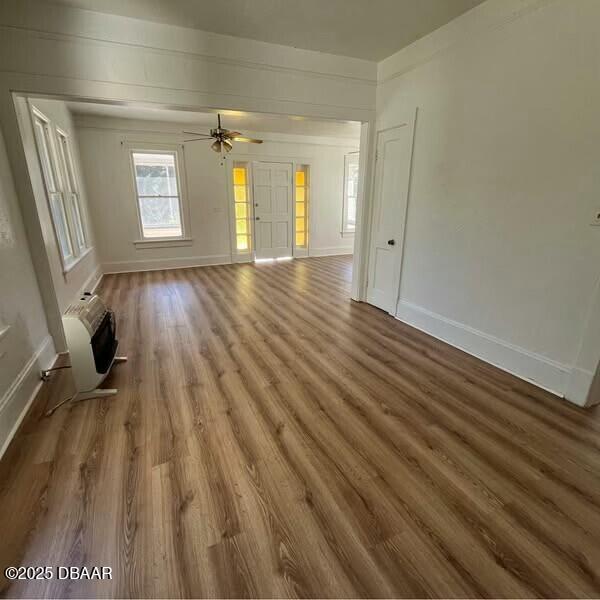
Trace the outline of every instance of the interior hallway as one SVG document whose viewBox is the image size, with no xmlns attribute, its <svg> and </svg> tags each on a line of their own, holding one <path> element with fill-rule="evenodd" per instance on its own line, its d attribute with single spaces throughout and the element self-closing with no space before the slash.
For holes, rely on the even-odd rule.
<svg viewBox="0 0 600 600">
<path fill-rule="evenodd" d="M 596 596 L 600 594 L 600 423 L 598 409 L 582 410 L 401 323 L 369 305 L 350 302 L 351 257 L 326 257 L 266 264 L 244 264 L 105 276 L 98 293 L 117 313 L 120 350 L 130 362 L 116 366 L 105 386 L 120 388 L 118 397 L 65 406 L 49 420 L 42 411 L 70 393 L 69 371 L 54 373 L 0 464 L 0 565 L 63 565 L 112 566 L 112 581 L 67 581 L 1 582 L 12 596 L 116 597 L 143 596 L 283 597 L 294 596 Z"/>
</svg>

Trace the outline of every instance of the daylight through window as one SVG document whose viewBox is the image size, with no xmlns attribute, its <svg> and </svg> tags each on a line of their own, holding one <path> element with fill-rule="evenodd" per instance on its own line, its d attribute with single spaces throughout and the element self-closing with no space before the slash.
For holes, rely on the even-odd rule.
<svg viewBox="0 0 600 600">
<path fill-rule="evenodd" d="M 342 232 L 347 233 L 354 232 L 356 225 L 356 217 L 358 188 L 359 166 L 359 153 L 352 153 L 345 156 L 344 167 L 344 192 L 343 215 Z"/>
<path fill-rule="evenodd" d="M 132 154 L 141 229 L 143 239 L 155 239 L 159 238 L 168 239 L 183 237 L 183 229 L 181 213 L 180 188 L 177 175 L 177 161 L 175 152 L 133 152 Z"/>
</svg>

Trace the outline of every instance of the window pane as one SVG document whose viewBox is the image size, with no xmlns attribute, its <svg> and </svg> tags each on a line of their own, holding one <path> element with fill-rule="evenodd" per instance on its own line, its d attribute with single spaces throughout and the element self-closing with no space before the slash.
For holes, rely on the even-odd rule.
<svg viewBox="0 0 600 600">
<path fill-rule="evenodd" d="M 304 202 L 305 200 L 305 188 L 301 187 L 296 189 L 296 201 L 299 202 Z"/>
<path fill-rule="evenodd" d="M 235 204 L 235 208 L 236 218 L 247 218 L 247 204 L 243 203 L 237 203 L 239 204 Z"/>
<path fill-rule="evenodd" d="M 35 125 L 36 135 L 37 139 L 40 159 L 45 182 L 48 193 L 52 193 L 57 191 L 57 187 L 51 155 L 48 125 L 36 118 Z"/>
<path fill-rule="evenodd" d="M 133 153 L 137 191 L 139 196 L 177 196 L 178 192 L 176 176 L 175 160 L 175 156 L 169 153 L 159 154 Z"/>
<path fill-rule="evenodd" d="M 248 241 L 248 236 L 246 235 L 237 235 L 237 249 L 240 250 L 246 250 L 249 248 Z"/>
<path fill-rule="evenodd" d="M 305 229 L 304 225 L 305 221 L 304 218 L 296 218 L 296 231 L 304 231 Z"/>
<path fill-rule="evenodd" d="M 296 216 L 300 217 L 304 217 L 305 213 L 305 204 L 303 203 L 298 202 L 296 205 Z"/>
<path fill-rule="evenodd" d="M 353 154 L 345 156 L 345 187 L 343 223 L 343 231 L 354 231 L 356 223 L 356 211 L 358 190 L 359 174 L 359 154 Z"/>
<path fill-rule="evenodd" d="M 246 202 L 247 199 L 246 194 L 246 187 L 244 186 L 236 186 L 238 185 L 234 186 L 234 196 L 235 202 Z"/>
<path fill-rule="evenodd" d="M 67 259 L 71 257 L 73 253 L 67 227 L 66 216 L 63 203 L 60 194 L 51 194 L 50 200 L 50 204 L 54 225 L 60 248 L 63 259 Z"/>
<path fill-rule="evenodd" d="M 356 163 L 350 163 L 348 169 L 348 187 L 347 192 L 349 196 L 357 196 L 358 190 L 358 185 L 359 165 Z"/>
<path fill-rule="evenodd" d="M 79 205 L 78 198 L 75 194 L 71 194 L 71 207 L 73 223 L 75 228 L 76 238 L 77 245 L 80 250 L 84 249 L 86 246 L 85 236 L 82 221 Z"/>
<path fill-rule="evenodd" d="M 240 234 L 244 234 L 248 233 L 248 224 L 246 219 L 240 219 L 236 221 L 236 233 Z"/>
<path fill-rule="evenodd" d="M 354 227 L 356 222 L 356 197 L 349 197 L 347 200 L 347 221 L 348 225 Z"/>
<path fill-rule="evenodd" d="M 296 232 L 296 245 L 299 246 L 304 246 L 305 244 L 305 233 L 303 232 Z"/>
<path fill-rule="evenodd" d="M 178 198 L 140 198 L 139 200 L 141 223 L 142 221 L 143 237 L 155 238 L 158 237 L 181 237 L 183 233 L 182 230 Z"/>
<path fill-rule="evenodd" d="M 246 183 L 246 169 L 243 167 L 237 167 L 233 169 L 233 173 L 234 183 L 236 185 L 245 185 Z"/>
<path fill-rule="evenodd" d="M 58 135 L 61 158 L 66 178 L 65 184 L 70 192 L 74 193 L 77 191 L 75 177 L 73 170 L 72 158 L 68 138 L 59 133 Z"/>
<path fill-rule="evenodd" d="M 305 175 L 304 171 L 297 171 L 296 174 L 296 185 L 299 186 L 304 186 L 305 184 Z"/>
</svg>

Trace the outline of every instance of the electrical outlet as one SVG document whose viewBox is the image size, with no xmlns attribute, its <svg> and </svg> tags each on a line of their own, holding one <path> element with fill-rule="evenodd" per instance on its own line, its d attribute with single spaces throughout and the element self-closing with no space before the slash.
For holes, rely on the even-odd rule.
<svg viewBox="0 0 600 600">
<path fill-rule="evenodd" d="M 600 226 L 600 208 L 599 208 L 594 211 L 592 218 L 592 220 L 590 224 L 594 226 Z"/>
</svg>

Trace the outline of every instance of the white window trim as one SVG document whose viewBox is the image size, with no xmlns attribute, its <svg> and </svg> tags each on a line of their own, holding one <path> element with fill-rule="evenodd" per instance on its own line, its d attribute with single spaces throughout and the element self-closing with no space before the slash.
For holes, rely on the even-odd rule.
<svg viewBox="0 0 600 600">
<path fill-rule="evenodd" d="M 83 245 L 79 246 L 75 222 L 70 209 L 68 212 L 72 246 L 75 240 L 77 248 L 76 263 L 89 253 L 90 247 L 87 223 L 87 216 L 82 205 L 79 181 L 79 175 L 73 157 L 71 139 L 68 133 L 57 126 L 55 128 L 57 138 L 58 154 L 63 171 L 62 175 L 63 179 L 63 194 L 66 200 L 67 195 L 73 197 L 78 210 L 81 227 L 81 234 L 83 238 Z M 65 141 L 64 147 L 61 138 Z"/>
<path fill-rule="evenodd" d="M 133 245 L 138 249 L 157 247 L 162 248 L 191 245 L 193 241 L 189 226 L 189 206 L 187 200 L 186 177 L 183 146 L 176 144 L 166 144 L 138 142 L 126 144 L 130 170 L 131 190 L 134 200 L 137 223 L 137 239 L 132 240 Z M 148 238 L 144 237 L 136 182 L 134 158 L 134 153 L 145 153 L 149 154 L 166 153 L 175 155 L 175 166 L 178 189 L 179 211 L 180 215 L 182 232 L 181 236 L 173 237 Z"/>
<path fill-rule="evenodd" d="M 342 227 L 341 231 L 342 237 L 349 237 L 354 235 L 356 227 L 356 225 L 352 226 L 348 225 L 347 202 L 348 204 L 348 174 L 351 161 L 359 161 L 359 152 L 355 151 L 347 154 L 344 157 L 343 189 L 342 218 Z"/>
<path fill-rule="evenodd" d="M 63 274 L 65 275 L 90 253 L 93 248 L 89 243 L 89 236 L 87 226 L 87 216 L 81 204 L 79 189 L 79 176 L 72 158 L 70 142 L 70 137 L 67 133 L 55 126 L 51 120 L 35 106 L 30 104 L 33 131 L 43 184 L 46 191 L 46 197 L 58 254 L 61 261 Z M 56 187 L 56 191 L 49 190 L 41 154 L 40 142 L 36 126 L 36 120 L 42 121 L 48 129 L 48 157 Z M 55 221 L 51 203 L 53 194 L 59 196 L 65 217 L 65 223 L 67 239 L 72 253 L 67 258 L 63 255 L 58 227 Z M 75 191 L 66 190 L 66 181 L 69 174 L 64 172 L 65 165 L 60 157 L 61 150 L 57 147 L 59 134 L 67 140 L 67 154 L 65 161 L 70 160 L 73 179 L 76 187 Z M 67 194 L 75 196 L 77 205 L 79 211 L 85 245 L 81 247 L 76 242 L 77 237 L 71 212 L 71 200 L 67 203 Z"/>
</svg>

